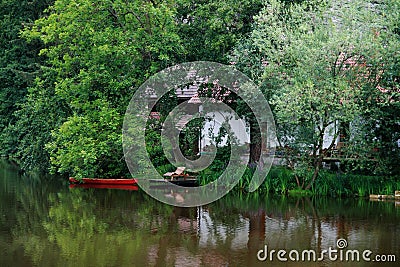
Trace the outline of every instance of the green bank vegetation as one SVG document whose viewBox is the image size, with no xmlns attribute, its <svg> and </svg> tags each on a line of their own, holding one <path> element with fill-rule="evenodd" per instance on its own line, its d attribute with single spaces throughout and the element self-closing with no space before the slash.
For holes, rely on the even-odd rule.
<svg viewBox="0 0 400 267">
<path fill-rule="evenodd" d="M 122 152 L 121 130 L 124 113 L 133 93 L 148 77 L 165 68 L 179 63 L 198 60 L 210 60 L 233 65 L 257 83 L 270 103 L 276 120 L 278 139 L 282 148 L 287 148 L 284 154 L 287 166 L 273 168 L 260 191 L 281 193 L 306 191 L 322 195 L 363 195 L 399 189 L 400 150 L 396 141 L 400 139 L 399 36 L 400 6 L 398 1 L 388 0 L 372 1 L 308 0 L 302 1 L 276 0 L 214 1 L 168 0 L 164 1 L 84 0 L 43 0 L 25 1 L 7 0 L 0 3 L 0 155 L 17 159 L 24 170 L 37 170 L 83 177 L 120 177 L 129 175 Z M 347 139 L 343 157 L 353 157 L 358 159 L 342 165 L 339 170 L 331 171 L 323 169 L 323 158 L 335 150 L 333 143 L 323 150 L 323 140 L 327 136 L 345 135 Z M 160 148 L 160 134 L 156 126 L 150 123 L 147 132 L 147 144 L 149 153 L 160 173 L 171 169 Z M 216 162 L 199 174 L 202 184 L 215 179 L 225 167 L 224 148 L 220 148 Z M 246 188 L 256 162 L 252 156 L 248 169 L 237 188 Z M 253 135 L 250 153 L 255 154 L 260 147 L 257 135 Z"/>
</svg>

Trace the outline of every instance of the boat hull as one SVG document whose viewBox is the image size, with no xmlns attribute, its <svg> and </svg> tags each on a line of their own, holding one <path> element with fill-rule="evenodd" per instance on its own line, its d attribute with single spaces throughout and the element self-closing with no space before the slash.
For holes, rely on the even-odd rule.
<svg viewBox="0 0 400 267">
<path fill-rule="evenodd" d="M 107 184 L 79 184 L 75 183 L 69 185 L 69 188 L 88 188 L 107 189 L 115 189 L 133 191 L 138 191 L 139 189 L 140 188 L 136 185 L 125 185 Z"/>
<path fill-rule="evenodd" d="M 171 180 L 163 179 L 165 180 L 157 179 L 150 179 L 151 188 L 163 187 L 167 187 L 170 186 L 171 183 L 179 186 L 186 187 L 198 187 L 199 185 L 197 179 L 181 179 Z"/>
<path fill-rule="evenodd" d="M 85 178 L 79 179 L 79 180 L 72 177 L 70 177 L 69 180 L 70 183 L 77 184 L 85 184 L 108 185 L 137 185 L 137 180 L 135 179 L 110 179 L 90 178 Z"/>
</svg>

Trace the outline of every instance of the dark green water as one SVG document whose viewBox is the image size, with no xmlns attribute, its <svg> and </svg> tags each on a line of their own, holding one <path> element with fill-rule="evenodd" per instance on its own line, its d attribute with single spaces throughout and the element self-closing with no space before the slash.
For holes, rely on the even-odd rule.
<svg viewBox="0 0 400 267">
<path fill-rule="evenodd" d="M 160 203 L 139 191 L 69 188 L 66 180 L 34 176 L 19 176 L 17 167 L 0 161 L 0 266 L 224 266 L 397 266 L 400 261 L 400 207 L 393 202 L 371 202 L 361 199 L 325 199 L 262 197 L 254 194 L 238 196 L 229 195 L 211 205 L 195 208 L 177 208 Z M 318 262 L 300 261 L 279 262 L 276 257 L 262 262 L 257 259 L 257 253 L 267 245 L 269 250 L 274 249 L 299 250 L 314 250 L 318 253 L 330 247 L 336 248 L 336 240 L 343 237 L 348 243 L 347 249 L 372 250 L 372 258 L 377 254 L 395 254 L 397 263 L 359 262 L 332 261 L 327 257 Z"/>
</svg>

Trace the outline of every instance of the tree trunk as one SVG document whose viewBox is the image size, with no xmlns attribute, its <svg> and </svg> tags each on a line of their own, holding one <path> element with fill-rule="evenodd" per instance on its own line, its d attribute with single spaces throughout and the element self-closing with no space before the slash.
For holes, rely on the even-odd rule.
<svg viewBox="0 0 400 267">
<path fill-rule="evenodd" d="M 317 159 L 316 162 L 316 164 L 311 181 L 308 184 L 305 189 L 305 190 L 309 190 L 315 181 L 318 176 L 320 170 L 322 166 L 323 154 L 320 154 Z"/>
<path fill-rule="evenodd" d="M 250 165 L 254 164 L 258 164 L 260 159 L 262 147 L 261 146 L 261 141 L 262 143 L 261 137 L 261 133 L 260 128 L 256 120 L 251 118 L 250 123 L 250 159 L 249 163 Z"/>
</svg>

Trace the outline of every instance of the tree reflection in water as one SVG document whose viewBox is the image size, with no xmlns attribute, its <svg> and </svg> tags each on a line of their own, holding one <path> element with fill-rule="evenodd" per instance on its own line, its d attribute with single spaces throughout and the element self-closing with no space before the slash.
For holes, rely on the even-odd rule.
<svg viewBox="0 0 400 267">
<path fill-rule="evenodd" d="M 400 233 L 400 209 L 392 203 L 381 203 L 350 199 L 326 199 L 292 198 L 250 195 L 229 195 L 212 204 L 196 208 L 177 208 L 163 204 L 140 192 L 97 189 L 68 189 L 67 183 L 63 180 L 38 177 L 21 177 L 14 168 L 4 168 L 4 172 L 0 173 L 0 262 L 1 266 L 227 266 L 265 266 L 266 263 L 259 263 L 256 257 L 257 251 L 267 244 L 270 249 L 314 249 L 318 251 L 335 246 L 337 238 L 346 238 L 351 248 L 369 249 L 377 253 L 397 253 L 400 248 L 400 241 L 397 237 Z M 302 266 L 305 264 L 289 262 L 288 266 Z"/>
</svg>

